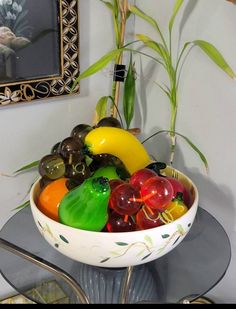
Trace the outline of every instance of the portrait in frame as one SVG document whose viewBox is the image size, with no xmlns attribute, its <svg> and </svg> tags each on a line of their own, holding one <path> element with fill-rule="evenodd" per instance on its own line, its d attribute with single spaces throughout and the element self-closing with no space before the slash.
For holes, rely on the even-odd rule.
<svg viewBox="0 0 236 309">
<path fill-rule="evenodd" d="M 73 82 L 79 74 L 79 11 L 78 4 L 79 0 L 0 0 L 0 107 L 25 102 L 32 102 L 36 100 L 55 97 L 79 92 L 79 85 L 72 89 Z"/>
</svg>

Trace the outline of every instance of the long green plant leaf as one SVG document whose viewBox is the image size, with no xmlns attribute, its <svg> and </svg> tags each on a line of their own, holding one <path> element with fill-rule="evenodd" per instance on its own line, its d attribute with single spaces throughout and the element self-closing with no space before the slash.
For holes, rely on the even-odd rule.
<svg viewBox="0 0 236 309">
<path fill-rule="evenodd" d="M 137 34 L 136 37 L 146 45 L 144 46 L 146 46 L 152 49 L 156 52 L 165 60 L 166 59 L 167 61 L 168 55 L 166 51 L 165 48 L 162 44 L 157 42 L 153 40 L 149 37 L 145 35 L 141 34 Z"/>
<path fill-rule="evenodd" d="M 27 170 L 38 166 L 40 161 L 38 160 L 36 161 L 35 161 L 22 167 L 14 172 L 14 174 L 16 174 Z"/>
<path fill-rule="evenodd" d="M 28 199 L 27 201 L 17 207 L 12 210 L 13 211 L 20 210 L 30 206 L 30 202 Z"/>
<path fill-rule="evenodd" d="M 123 50 L 122 48 L 120 49 L 116 49 L 109 52 L 89 67 L 77 77 L 73 84 L 72 89 L 72 91 L 79 82 L 79 81 L 92 75 L 96 73 L 102 69 L 106 66 L 107 66 L 109 62 L 110 62 L 120 54 Z"/>
<path fill-rule="evenodd" d="M 143 141 L 142 144 L 146 143 L 147 141 L 156 136 L 160 134 L 165 133 L 174 134 L 183 138 L 196 153 L 198 154 L 206 169 L 208 172 L 208 162 L 205 156 L 193 142 L 187 137 L 182 134 L 179 133 L 175 131 L 165 130 L 161 130 L 156 132 Z"/>
<path fill-rule="evenodd" d="M 156 29 L 159 34 L 166 49 L 167 49 L 167 46 L 165 40 L 158 24 L 152 17 L 146 14 L 142 11 L 136 6 L 134 5 L 135 6 L 130 6 L 129 9 L 132 13 L 138 16 L 146 21 L 152 26 Z"/>
<path fill-rule="evenodd" d="M 97 118 L 96 120 L 98 121 L 107 116 L 107 108 L 109 96 L 104 96 L 100 98 L 96 106 L 96 118 Z"/>
<path fill-rule="evenodd" d="M 171 34 L 172 30 L 174 22 L 179 10 L 181 7 L 183 3 L 183 0 L 176 0 L 173 11 L 173 14 L 170 20 L 169 25 L 169 30 Z"/>
<path fill-rule="evenodd" d="M 113 12 L 114 11 L 114 7 L 113 7 L 112 3 L 108 2 L 109 1 L 99 0 L 104 4 Z"/>
<path fill-rule="evenodd" d="M 119 13 L 117 0 L 114 0 L 113 3 L 115 4 L 111 5 L 113 4 L 107 1 L 101 0 L 100 1 L 105 5 L 112 11 L 113 19 L 114 30 L 116 43 L 116 47 L 119 48 L 120 46 L 120 40 L 119 23 L 119 19 L 118 21 Z"/>
<path fill-rule="evenodd" d="M 127 127 L 127 129 L 129 129 L 131 121 L 132 121 L 134 114 L 135 93 L 135 84 L 136 84 L 134 68 L 133 67 L 132 54 L 131 52 L 129 66 L 127 74 L 125 81 L 124 87 L 123 104 L 123 110 L 126 123 Z"/>
<path fill-rule="evenodd" d="M 225 73 L 231 77 L 231 78 L 236 79 L 236 75 L 235 74 L 224 58 L 222 54 L 217 50 L 215 46 L 210 43 L 206 41 L 200 40 L 196 40 L 192 42 L 194 45 L 200 47 L 210 58 L 214 63 L 222 69 Z"/>
</svg>

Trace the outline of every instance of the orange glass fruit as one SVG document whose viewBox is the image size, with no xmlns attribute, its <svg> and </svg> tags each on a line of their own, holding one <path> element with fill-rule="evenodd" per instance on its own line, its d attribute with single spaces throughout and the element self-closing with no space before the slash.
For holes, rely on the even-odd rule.
<svg viewBox="0 0 236 309">
<path fill-rule="evenodd" d="M 55 180 L 47 185 L 42 191 L 39 196 L 37 205 L 40 211 L 42 212 L 48 217 L 56 221 L 59 221 L 58 212 L 58 208 L 61 201 L 65 194 L 69 191 L 66 185 L 67 179 L 68 178 L 60 178 L 56 180 Z"/>
</svg>

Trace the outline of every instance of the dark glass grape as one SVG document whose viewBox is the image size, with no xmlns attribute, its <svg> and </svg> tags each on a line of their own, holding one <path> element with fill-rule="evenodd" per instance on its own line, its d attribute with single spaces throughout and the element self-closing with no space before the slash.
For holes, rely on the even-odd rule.
<svg viewBox="0 0 236 309">
<path fill-rule="evenodd" d="M 136 225 L 131 217 L 128 217 L 126 221 L 124 216 L 121 216 L 115 212 L 112 212 L 109 217 L 108 223 L 107 223 L 106 227 L 109 233 L 110 232 L 126 232 L 135 231 L 136 229 Z"/>
<path fill-rule="evenodd" d="M 59 154 L 59 150 L 61 142 L 56 143 L 54 146 L 53 146 L 51 150 L 51 154 Z"/>
<path fill-rule="evenodd" d="M 47 185 L 53 181 L 53 180 L 48 178 L 48 177 L 45 176 L 41 178 L 39 184 L 40 182 L 40 189 L 43 190 Z"/>
<path fill-rule="evenodd" d="M 63 159 L 60 155 L 54 154 L 49 154 L 51 155 L 47 155 L 42 158 L 39 163 L 39 172 L 42 177 L 46 176 L 48 178 L 54 180 L 64 176 L 65 172 L 65 164 Z"/>
<path fill-rule="evenodd" d="M 91 176 L 91 173 L 89 167 L 83 162 L 79 162 L 79 163 L 68 165 L 66 165 L 66 168 L 65 177 L 73 179 L 78 183 L 76 184 L 82 183 L 83 181 Z"/>
<path fill-rule="evenodd" d="M 103 154 L 99 154 L 92 157 L 92 162 L 90 165 L 90 167 L 92 171 L 96 171 L 98 168 L 106 166 L 115 166 L 121 168 L 125 168 L 124 165 L 120 159 L 115 156 L 105 153 L 101 153 Z"/>
<path fill-rule="evenodd" d="M 99 121 L 96 126 L 97 127 L 107 126 L 108 127 L 114 127 L 121 128 L 121 124 L 119 120 L 117 118 L 113 117 L 105 117 Z"/>
<path fill-rule="evenodd" d="M 81 184 L 82 183 L 78 183 L 76 180 L 72 179 L 68 179 L 66 183 L 66 188 L 67 186 L 68 190 L 71 190 L 75 188 Z"/>
<path fill-rule="evenodd" d="M 72 164 L 72 163 L 76 162 L 76 163 L 82 160 L 84 156 L 83 151 L 83 146 L 84 146 L 82 141 L 78 139 L 76 139 L 72 137 L 68 137 L 61 142 L 59 151 L 61 156 L 66 160 L 68 164 Z"/>
<path fill-rule="evenodd" d="M 94 128 L 89 125 L 85 124 L 80 124 L 73 128 L 73 129 L 70 135 L 70 136 L 75 138 L 78 139 L 79 139 L 83 142 L 84 142 L 85 136 Z"/>
</svg>

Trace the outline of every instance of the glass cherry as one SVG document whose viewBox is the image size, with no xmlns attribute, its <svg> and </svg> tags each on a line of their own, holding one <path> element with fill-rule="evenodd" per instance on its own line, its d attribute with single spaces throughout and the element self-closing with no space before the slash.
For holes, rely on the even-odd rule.
<svg viewBox="0 0 236 309">
<path fill-rule="evenodd" d="M 145 206 L 140 209 L 136 215 L 136 221 L 137 229 L 142 230 L 153 228 L 160 226 L 164 224 L 162 220 L 160 219 L 159 215 L 159 211 L 155 210 L 155 211 L 150 212 L 149 208 L 148 210 Z"/>
<path fill-rule="evenodd" d="M 116 187 L 111 193 L 109 203 L 111 208 L 121 215 L 131 215 L 137 212 L 142 205 L 140 201 L 140 195 L 139 191 L 130 184 L 126 183 L 125 183 Z"/>
<path fill-rule="evenodd" d="M 153 209 L 156 209 L 162 212 L 165 208 L 171 201 L 173 197 L 173 188 L 171 184 L 167 179 L 163 177 L 155 176 L 156 177 L 149 178 L 144 184 L 141 188 L 141 196 L 144 203 L 148 206 Z"/>
<path fill-rule="evenodd" d="M 110 232 L 126 232 L 135 231 L 136 229 L 136 225 L 132 218 L 130 217 L 128 217 L 126 221 L 124 218 L 125 217 L 118 214 L 114 211 L 109 215 L 109 219 L 107 224 L 106 227 L 109 233 Z"/>
<path fill-rule="evenodd" d="M 157 176 L 156 172 L 150 169 L 146 168 L 138 170 L 134 173 L 133 174 L 130 178 L 129 183 L 133 185 L 137 190 L 140 190 L 142 186 L 146 181 L 147 180 L 152 177 Z"/>
</svg>

